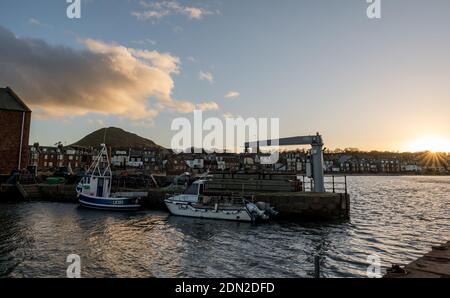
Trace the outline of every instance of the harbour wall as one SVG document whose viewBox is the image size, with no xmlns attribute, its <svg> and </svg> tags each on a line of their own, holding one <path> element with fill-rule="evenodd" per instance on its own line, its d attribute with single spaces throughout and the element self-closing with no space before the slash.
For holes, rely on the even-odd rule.
<svg viewBox="0 0 450 298">
<path fill-rule="evenodd" d="M 348 219 L 350 215 L 350 198 L 348 194 L 330 193 L 292 192 L 281 192 L 277 193 L 257 193 L 247 197 L 250 201 L 268 203 L 280 213 L 278 219 L 286 219 L 294 221 L 327 220 L 331 220 Z M 50 185 L 44 184 L 22 185 L 2 185 L 0 189 L 0 202 L 13 201 L 49 201 L 54 202 L 77 203 L 77 197 L 74 185 Z M 142 199 L 142 204 L 145 209 L 154 210 L 161 210 L 168 211 L 163 200 L 168 196 L 175 193 L 161 189 L 141 190 L 131 189 L 122 189 L 119 191 L 145 191 L 149 193 L 148 197 Z"/>
<path fill-rule="evenodd" d="M 280 212 L 279 219 L 287 219 L 296 221 L 313 220 L 329 220 L 350 219 L 350 197 L 348 194 L 328 193 L 294 192 L 287 192 L 285 193 L 260 193 L 250 196 L 249 199 L 254 202 L 263 202 L 268 203 L 278 211 Z M 164 199 L 168 195 L 164 192 L 159 190 L 153 190 L 149 192 L 149 197 L 144 201 L 144 205 L 148 208 L 153 209 L 165 209 Z"/>
</svg>

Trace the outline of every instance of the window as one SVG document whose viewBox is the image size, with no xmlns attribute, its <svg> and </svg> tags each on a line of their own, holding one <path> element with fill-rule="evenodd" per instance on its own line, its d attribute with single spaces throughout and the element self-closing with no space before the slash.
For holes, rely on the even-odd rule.
<svg viewBox="0 0 450 298">
<path fill-rule="evenodd" d="M 198 186 L 200 185 L 196 184 L 191 185 L 187 190 L 186 190 L 184 194 L 191 195 L 198 195 Z"/>
<path fill-rule="evenodd" d="M 44 158 L 46 161 L 48 159 L 48 155 L 45 155 Z"/>
</svg>

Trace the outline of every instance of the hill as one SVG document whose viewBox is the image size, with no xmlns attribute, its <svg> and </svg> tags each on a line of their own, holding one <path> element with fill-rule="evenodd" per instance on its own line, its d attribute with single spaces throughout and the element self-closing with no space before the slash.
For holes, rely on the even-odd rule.
<svg viewBox="0 0 450 298">
<path fill-rule="evenodd" d="M 104 142 L 108 147 L 119 148 L 157 148 L 164 149 L 163 147 L 158 145 L 150 140 L 116 127 L 109 127 L 100 129 L 86 136 L 77 142 L 71 145 L 89 148 L 87 147 L 97 147 Z"/>
</svg>

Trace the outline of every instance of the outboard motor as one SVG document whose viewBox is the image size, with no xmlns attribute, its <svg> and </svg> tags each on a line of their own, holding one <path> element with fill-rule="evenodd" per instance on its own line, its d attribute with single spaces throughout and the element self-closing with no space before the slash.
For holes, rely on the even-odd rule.
<svg viewBox="0 0 450 298">
<path fill-rule="evenodd" d="M 256 205 L 259 209 L 264 211 L 271 216 L 276 216 L 280 213 L 277 211 L 276 211 L 274 207 L 270 206 L 270 204 L 265 202 L 257 202 Z"/>
<path fill-rule="evenodd" d="M 255 219 L 260 218 L 264 220 L 270 219 L 269 218 L 269 217 L 265 212 L 265 211 L 258 208 L 258 206 L 252 203 L 248 202 L 246 205 L 246 206 L 248 210 L 255 218 Z"/>
</svg>

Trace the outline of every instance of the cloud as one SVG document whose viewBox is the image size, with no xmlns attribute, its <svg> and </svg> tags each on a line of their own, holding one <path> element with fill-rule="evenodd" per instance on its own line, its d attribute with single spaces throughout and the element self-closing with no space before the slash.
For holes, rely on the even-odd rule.
<svg viewBox="0 0 450 298">
<path fill-rule="evenodd" d="M 50 28 L 52 28 L 53 27 L 45 23 L 40 20 L 33 17 L 32 17 L 28 19 L 28 24 L 35 27 Z"/>
<path fill-rule="evenodd" d="M 230 113 L 231 112 L 227 112 L 223 114 L 223 117 L 226 119 L 233 119 L 242 118 L 242 116 Z"/>
<path fill-rule="evenodd" d="M 236 91 L 232 91 L 228 92 L 225 96 L 225 98 L 232 99 L 238 98 L 240 95 L 240 93 Z"/>
<path fill-rule="evenodd" d="M 142 0 L 138 3 L 145 9 L 141 11 L 132 12 L 132 15 L 136 17 L 137 19 L 142 21 L 151 20 L 159 20 L 167 16 L 176 15 L 183 15 L 188 17 L 189 19 L 198 20 L 202 19 L 204 15 L 209 15 L 219 13 L 217 12 L 213 12 L 200 7 L 188 6 L 182 4 L 177 1 L 173 0 L 165 1 L 146 1 Z"/>
<path fill-rule="evenodd" d="M 147 38 L 145 39 L 137 40 L 133 40 L 132 43 L 135 44 L 136 44 L 140 46 L 152 45 L 153 46 L 157 44 L 157 42 L 153 40 Z"/>
<path fill-rule="evenodd" d="M 196 7 L 185 7 L 183 11 L 183 12 L 189 16 L 189 18 L 194 19 L 201 19 L 204 13 L 204 10 L 201 9 Z"/>
<path fill-rule="evenodd" d="M 206 72 L 200 71 L 199 75 L 199 79 L 202 80 L 207 81 L 211 83 L 215 82 L 214 81 L 214 78 L 211 72 Z"/>
<path fill-rule="evenodd" d="M 43 24 L 38 20 L 34 18 L 30 18 L 29 20 L 29 24 L 36 26 L 42 26 Z"/>
<path fill-rule="evenodd" d="M 217 103 L 213 102 L 206 102 L 197 105 L 197 109 L 202 110 L 200 111 L 217 110 L 219 109 L 219 105 Z"/>
<path fill-rule="evenodd" d="M 89 118 L 88 123 L 92 125 L 97 125 L 103 127 L 107 126 L 106 125 L 105 121 L 101 120 L 102 119 L 98 119 L 92 120 L 94 119 L 90 119 Z"/>
<path fill-rule="evenodd" d="M 132 15 L 136 17 L 139 20 L 144 21 L 150 19 L 160 19 L 169 14 L 169 12 L 165 11 L 160 12 L 156 11 L 144 11 L 142 12 L 132 12 Z"/>
<path fill-rule="evenodd" d="M 174 88 L 173 75 L 179 73 L 180 59 L 167 53 L 129 48 L 116 44 L 111 44 L 91 39 L 80 40 L 86 49 L 75 49 L 67 47 L 50 45 L 42 40 L 16 37 L 12 32 L 0 26 L 0 82 L 13 88 L 33 109 L 37 116 L 44 117 L 82 116 L 91 113 L 117 116 L 123 118 L 142 121 L 150 121 L 164 110 L 186 113 L 192 112 L 196 106 L 191 102 L 183 100 L 174 100 L 171 93 Z"/>
<path fill-rule="evenodd" d="M 193 63 L 197 63 L 198 61 L 199 60 L 194 57 L 190 56 L 186 58 L 188 59 L 187 60 Z"/>
</svg>

